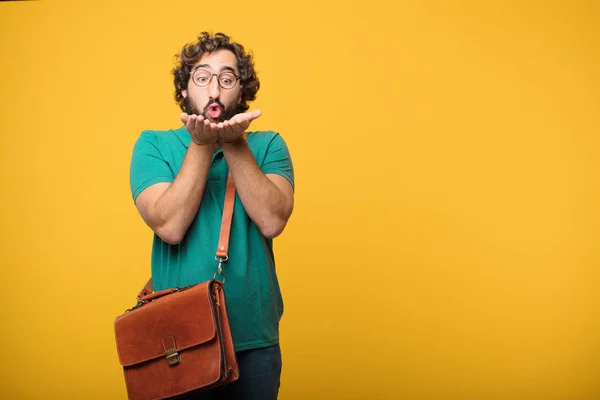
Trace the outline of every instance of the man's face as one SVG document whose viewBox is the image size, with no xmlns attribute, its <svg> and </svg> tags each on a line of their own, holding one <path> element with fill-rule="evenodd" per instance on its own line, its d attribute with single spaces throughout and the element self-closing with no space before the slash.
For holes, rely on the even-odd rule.
<svg viewBox="0 0 600 400">
<path fill-rule="evenodd" d="M 205 53 L 193 67 L 191 71 L 202 70 L 207 71 L 211 74 L 216 74 L 217 76 L 212 76 L 207 86 L 201 87 L 195 84 L 191 75 L 188 82 L 188 89 L 181 92 L 185 99 L 185 104 L 189 114 L 201 115 L 213 122 L 222 122 L 229 119 L 235 115 L 237 106 L 241 98 L 241 88 L 239 80 L 236 81 L 234 86 L 230 89 L 223 89 L 219 84 L 217 77 L 222 72 L 232 72 L 239 77 L 239 71 L 237 65 L 237 61 L 234 53 L 228 50 L 218 50 L 211 53 Z"/>
</svg>

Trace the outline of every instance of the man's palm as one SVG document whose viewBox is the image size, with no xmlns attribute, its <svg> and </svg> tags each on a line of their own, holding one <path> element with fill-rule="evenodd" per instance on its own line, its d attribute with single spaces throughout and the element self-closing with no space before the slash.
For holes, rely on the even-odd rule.
<svg viewBox="0 0 600 400">
<path fill-rule="evenodd" d="M 254 110 L 249 112 L 237 114 L 228 120 L 218 124 L 218 141 L 221 143 L 232 143 L 241 140 L 245 131 L 249 126 L 251 122 L 261 116 L 261 110 Z"/>
</svg>

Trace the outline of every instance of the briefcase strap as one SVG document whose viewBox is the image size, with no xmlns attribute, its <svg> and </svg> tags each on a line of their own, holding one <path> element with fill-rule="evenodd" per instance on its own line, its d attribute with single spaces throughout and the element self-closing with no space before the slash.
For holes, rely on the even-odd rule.
<svg viewBox="0 0 600 400">
<path fill-rule="evenodd" d="M 233 212 L 235 200 L 235 185 L 231 173 L 229 173 L 228 176 L 225 197 L 219 240 L 215 259 L 219 262 L 217 271 L 214 276 L 223 275 L 222 270 L 222 263 L 228 260 L 228 256 L 229 242 Z M 153 292 L 152 278 L 151 277 L 137 296 L 138 299 Z"/>
</svg>

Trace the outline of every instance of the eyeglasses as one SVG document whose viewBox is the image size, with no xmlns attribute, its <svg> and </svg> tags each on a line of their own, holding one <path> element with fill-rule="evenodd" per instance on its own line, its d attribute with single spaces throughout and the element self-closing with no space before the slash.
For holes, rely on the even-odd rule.
<svg viewBox="0 0 600 400">
<path fill-rule="evenodd" d="M 220 87 L 227 90 L 232 89 L 236 84 L 240 77 L 232 72 L 228 71 L 224 71 L 219 74 L 213 74 L 209 71 L 204 69 L 197 69 L 190 72 L 193 81 L 196 85 L 200 87 L 204 87 L 208 86 L 213 76 L 216 76 Z"/>
</svg>

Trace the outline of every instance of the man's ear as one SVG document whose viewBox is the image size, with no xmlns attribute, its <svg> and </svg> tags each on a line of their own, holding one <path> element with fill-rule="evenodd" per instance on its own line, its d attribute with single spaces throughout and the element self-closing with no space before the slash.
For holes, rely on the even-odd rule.
<svg viewBox="0 0 600 400">
<path fill-rule="evenodd" d="M 187 98 L 187 90 L 185 89 L 181 91 L 181 93 L 183 97 L 183 98 Z"/>
</svg>

